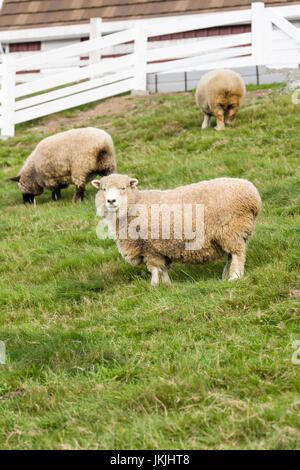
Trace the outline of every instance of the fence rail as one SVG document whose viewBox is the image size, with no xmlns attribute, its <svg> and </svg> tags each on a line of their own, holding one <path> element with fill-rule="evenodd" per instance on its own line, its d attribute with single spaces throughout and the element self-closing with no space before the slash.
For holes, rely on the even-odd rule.
<svg viewBox="0 0 300 470">
<path fill-rule="evenodd" d="M 2 87 L 0 93 L 0 125 L 2 137 L 13 136 L 15 124 L 118 94 L 135 90 L 146 91 L 146 74 L 157 73 L 161 74 L 171 71 L 207 70 L 212 68 L 268 65 L 275 66 L 299 65 L 300 61 L 300 28 L 296 27 L 287 19 L 298 15 L 300 20 L 300 7 L 277 7 L 265 8 L 263 3 L 257 2 L 248 10 L 172 18 L 165 19 L 145 20 L 134 22 L 123 22 L 127 29 L 102 36 L 79 43 L 44 52 L 39 52 L 16 59 L 12 54 L 4 55 L 0 69 Z M 187 44 L 154 48 L 149 48 L 148 38 L 150 37 L 226 25 L 251 23 L 251 32 L 222 37 L 213 37 L 191 41 Z M 128 54 L 110 60 L 101 58 L 105 50 L 115 46 L 125 46 L 130 49 Z M 36 78 L 24 83 L 18 83 L 19 72 L 30 71 L 39 71 Z M 107 31 L 108 25 L 100 22 L 97 26 L 103 32 Z"/>
</svg>

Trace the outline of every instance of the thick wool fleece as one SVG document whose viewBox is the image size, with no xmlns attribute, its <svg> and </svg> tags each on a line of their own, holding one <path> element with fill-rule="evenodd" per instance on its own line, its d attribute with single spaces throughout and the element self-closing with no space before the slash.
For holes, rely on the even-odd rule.
<svg viewBox="0 0 300 470">
<path fill-rule="evenodd" d="M 217 70 L 206 73 L 200 80 L 198 84 L 195 97 L 196 99 L 196 104 L 201 107 L 205 115 L 204 121 L 202 127 L 205 128 L 209 126 L 211 116 L 215 116 L 217 119 L 217 129 L 220 130 L 224 128 L 224 119 L 226 124 L 232 123 L 234 121 L 236 114 L 240 108 L 245 92 L 245 85 L 240 75 L 233 71 L 229 70 Z"/>
<path fill-rule="evenodd" d="M 105 175 L 112 173 L 116 170 L 115 153 L 112 139 L 110 135 L 102 130 L 94 128 L 83 128 L 66 131 L 46 138 L 40 142 L 32 153 L 28 158 L 19 174 L 20 178 L 18 185 L 21 192 L 36 195 L 41 194 L 44 188 L 53 191 L 63 185 L 75 184 L 78 187 L 83 187 L 98 174 Z"/>
<path fill-rule="evenodd" d="M 247 180 L 230 178 L 220 178 L 196 183 L 166 191 L 160 191 L 154 190 L 140 191 L 129 183 L 133 180 L 126 175 L 119 175 L 115 174 L 102 178 L 100 185 L 101 188 L 96 197 L 96 205 L 98 210 L 106 219 L 109 225 L 111 215 L 105 207 L 105 198 L 103 188 L 108 189 L 114 187 L 120 190 L 126 187 L 121 196 L 127 198 L 128 212 L 133 204 L 139 204 L 146 205 L 148 216 L 148 239 L 126 240 L 120 239 L 117 226 L 117 241 L 119 250 L 125 259 L 133 265 L 145 263 L 151 273 L 154 266 L 164 272 L 172 261 L 183 263 L 201 264 L 219 259 L 225 255 L 229 255 L 228 263 L 223 274 L 224 278 L 234 278 L 243 276 L 247 238 L 252 234 L 255 224 L 255 220 L 260 211 L 261 203 L 260 195 L 254 185 Z M 170 239 L 162 239 L 162 218 L 159 219 L 160 230 L 158 239 L 151 239 L 151 208 L 154 204 L 178 205 L 191 204 L 201 204 L 204 208 L 204 242 L 201 249 L 193 250 L 186 250 L 186 242 L 191 240 L 174 238 L 174 218 L 171 217 Z M 194 231 L 196 226 L 195 211 L 192 211 L 192 226 Z M 128 223 L 134 218 L 127 213 Z"/>
</svg>

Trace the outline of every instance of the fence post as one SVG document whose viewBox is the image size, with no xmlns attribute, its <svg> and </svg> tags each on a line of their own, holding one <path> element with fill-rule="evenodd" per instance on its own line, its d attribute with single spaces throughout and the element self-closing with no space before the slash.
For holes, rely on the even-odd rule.
<svg viewBox="0 0 300 470">
<path fill-rule="evenodd" d="M 90 39 L 94 39 L 101 38 L 102 34 L 102 18 L 91 18 L 90 21 Z M 99 63 L 101 59 L 101 50 L 99 47 L 99 50 L 95 50 L 90 52 L 89 57 L 89 64 L 92 65 Z M 94 74 L 92 74 L 91 78 L 94 78 Z"/>
<path fill-rule="evenodd" d="M 272 45 L 271 47 L 272 35 L 272 25 L 267 11 L 264 7 L 264 3 L 262 2 L 251 3 L 252 17 L 252 23 L 251 27 L 252 37 L 252 54 L 254 65 L 265 65 L 270 62 L 271 58 L 271 53 Z"/>
<path fill-rule="evenodd" d="M 148 94 L 147 89 L 147 72 L 146 68 L 147 62 L 147 36 L 145 31 L 142 26 L 137 24 L 135 27 L 136 32 L 135 39 L 134 47 L 135 59 L 135 84 L 134 88 L 131 93 L 134 95 Z"/>
<path fill-rule="evenodd" d="M 14 118 L 15 106 L 15 71 L 12 66 L 13 62 L 11 57 L 9 54 L 5 54 L 2 56 L 3 72 L 2 88 L 1 92 L 2 96 L 1 129 L 1 138 L 4 139 L 14 136 L 15 128 Z"/>
</svg>

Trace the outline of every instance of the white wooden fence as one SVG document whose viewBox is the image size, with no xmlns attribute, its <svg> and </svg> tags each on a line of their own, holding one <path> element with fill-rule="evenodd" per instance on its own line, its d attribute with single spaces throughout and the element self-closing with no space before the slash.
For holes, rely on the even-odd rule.
<svg viewBox="0 0 300 470">
<path fill-rule="evenodd" d="M 72 45 L 16 59 L 9 54 L 3 56 L 0 72 L 2 86 L 0 94 L 0 125 L 2 137 L 13 136 L 16 124 L 87 103 L 133 90 L 146 91 L 146 74 L 175 71 L 202 70 L 225 67 L 239 67 L 253 65 L 282 66 L 296 65 L 300 63 L 300 30 L 285 18 L 289 15 L 300 16 L 300 6 L 288 7 L 264 8 L 264 3 L 252 3 L 252 8 L 248 10 L 183 17 L 179 19 L 170 18 L 166 21 L 145 23 L 137 21 L 125 30 Z M 238 24 L 251 23 L 251 32 L 221 37 L 214 37 L 193 41 L 186 45 L 167 46 L 154 49 L 149 48 L 148 37 L 201 29 L 211 27 Z M 110 59 L 101 59 L 101 52 L 112 46 L 133 43 L 131 52 L 121 57 Z M 18 73 L 23 71 L 38 70 L 42 72 L 37 79 L 24 83 L 18 83 Z M 91 61 L 81 61 L 84 56 L 89 56 Z"/>
</svg>

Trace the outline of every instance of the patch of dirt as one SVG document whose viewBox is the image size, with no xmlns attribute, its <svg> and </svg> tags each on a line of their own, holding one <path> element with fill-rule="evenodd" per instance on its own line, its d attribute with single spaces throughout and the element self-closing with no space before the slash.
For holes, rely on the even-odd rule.
<svg viewBox="0 0 300 470">
<path fill-rule="evenodd" d="M 210 150 L 212 150 L 219 146 L 224 145 L 230 142 L 228 139 L 222 139 L 224 140 L 220 140 L 216 141 L 211 145 Z"/>
<path fill-rule="evenodd" d="M 247 91 L 246 93 L 245 102 L 247 102 L 252 103 L 257 101 L 257 99 L 262 98 L 268 98 L 270 95 L 272 91 L 271 89 L 258 89 L 260 90 L 255 90 Z"/>
<path fill-rule="evenodd" d="M 75 127 L 88 126 L 89 120 L 102 116 L 108 116 L 122 113 L 132 109 L 135 105 L 138 97 L 125 95 L 126 96 L 112 97 L 100 102 L 92 108 L 84 111 L 74 111 L 70 110 L 71 116 L 57 115 L 52 115 L 47 118 L 42 119 L 38 125 L 29 130 L 41 135 L 50 134 L 54 134 L 63 130 L 68 130 Z M 245 102 L 251 105 L 261 98 L 268 98 L 271 92 L 268 88 L 259 90 L 248 91 L 246 95 Z M 146 107 L 155 105 L 151 95 L 144 95 L 143 97 L 145 100 L 144 106 Z M 184 94 L 190 94 L 177 92 L 178 93 L 169 93 L 173 95 Z M 159 94 L 154 95 L 158 96 Z"/>
<path fill-rule="evenodd" d="M 291 298 L 292 297 L 295 298 L 300 296 L 300 290 L 296 289 L 292 289 L 289 294 Z"/>
<path fill-rule="evenodd" d="M 269 96 L 272 90 L 270 89 L 257 89 L 259 90 L 255 90 L 247 91 L 246 96 L 255 96 L 264 97 Z"/>
<path fill-rule="evenodd" d="M 103 115 L 108 116 L 121 113 L 129 110 L 133 108 L 135 104 L 135 96 L 121 96 L 119 97 L 113 97 L 99 103 L 92 108 L 85 111 L 79 111 L 74 112 L 74 116 L 69 116 L 57 115 L 51 116 L 47 119 L 43 119 L 38 125 L 30 129 L 32 131 L 43 134 L 53 134 L 61 131 L 62 129 L 67 130 L 81 126 L 87 126 L 89 120 Z"/>
</svg>

